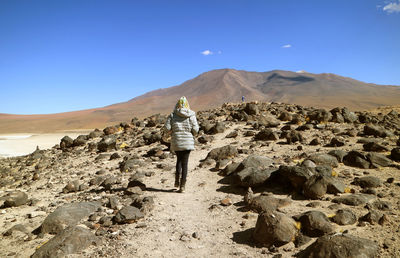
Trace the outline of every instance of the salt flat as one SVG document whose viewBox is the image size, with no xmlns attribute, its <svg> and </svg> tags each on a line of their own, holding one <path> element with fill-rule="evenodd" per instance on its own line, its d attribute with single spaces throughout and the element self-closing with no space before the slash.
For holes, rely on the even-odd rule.
<svg viewBox="0 0 400 258">
<path fill-rule="evenodd" d="M 53 147 L 55 144 L 59 144 L 62 138 L 67 135 L 74 139 L 78 136 L 82 134 L 87 134 L 89 131 L 73 131 L 71 132 L 48 133 L 44 134 L 32 134 L 28 133 L 22 134 L 0 134 L 0 157 L 5 157 L 22 156 L 31 153 L 35 150 L 38 145 L 40 149 L 45 149 Z"/>
</svg>

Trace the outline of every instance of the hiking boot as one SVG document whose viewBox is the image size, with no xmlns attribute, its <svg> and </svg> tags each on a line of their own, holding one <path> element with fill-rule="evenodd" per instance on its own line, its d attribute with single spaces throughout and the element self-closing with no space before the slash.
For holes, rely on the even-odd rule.
<svg viewBox="0 0 400 258">
<path fill-rule="evenodd" d="M 186 182 L 182 180 L 182 182 L 181 182 L 179 191 L 180 193 L 184 193 L 185 191 L 185 184 Z"/>
<path fill-rule="evenodd" d="M 179 188 L 180 184 L 179 175 L 175 177 L 175 181 L 174 186 L 175 188 Z"/>
</svg>

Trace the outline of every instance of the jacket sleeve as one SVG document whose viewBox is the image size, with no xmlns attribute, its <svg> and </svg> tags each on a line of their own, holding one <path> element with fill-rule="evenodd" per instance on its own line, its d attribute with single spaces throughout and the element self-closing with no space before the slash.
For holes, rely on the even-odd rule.
<svg viewBox="0 0 400 258">
<path fill-rule="evenodd" d="M 167 118 L 166 123 L 165 121 L 164 128 L 168 131 L 172 130 L 171 129 L 171 124 L 172 118 L 171 113 Z"/>
<path fill-rule="evenodd" d="M 192 127 L 192 131 L 193 131 L 197 134 L 199 130 L 199 126 L 195 115 L 190 117 L 190 122 Z"/>
</svg>

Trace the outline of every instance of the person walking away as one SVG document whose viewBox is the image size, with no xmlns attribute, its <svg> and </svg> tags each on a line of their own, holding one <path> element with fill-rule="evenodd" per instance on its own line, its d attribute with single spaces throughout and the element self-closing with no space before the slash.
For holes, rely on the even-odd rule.
<svg viewBox="0 0 400 258">
<path fill-rule="evenodd" d="M 245 100 L 245 96 L 242 96 L 242 102 L 246 101 Z"/>
<path fill-rule="evenodd" d="M 188 166 L 189 155 L 192 150 L 194 150 L 194 135 L 198 133 L 199 129 L 199 126 L 197 121 L 195 112 L 190 109 L 189 103 L 184 95 L 178 101 L 172 113 L 168 117 L 166 122 L 164 126 L 167 131 L 172 131 L 170 148 L 171 152 L 175 152 L 177 156 L 175 179 L 175 183 L 174 185 L 177 189 L 179 186 L 179 192 L 184 192 L 186 182 Z"/>
</svg>

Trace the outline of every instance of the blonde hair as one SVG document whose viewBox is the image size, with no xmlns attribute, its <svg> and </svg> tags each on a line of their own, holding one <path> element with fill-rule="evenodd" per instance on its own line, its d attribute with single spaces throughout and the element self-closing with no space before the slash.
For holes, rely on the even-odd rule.
<svg viewBox="0 0 400 258">
<path fill-rule="evenodd" d="M 185 96 L 182 96 L 178 101 L 175 107 L 176 109 L 183 108 L 190 109 L 189 102 L 187 100 Z"/>
</svg>

